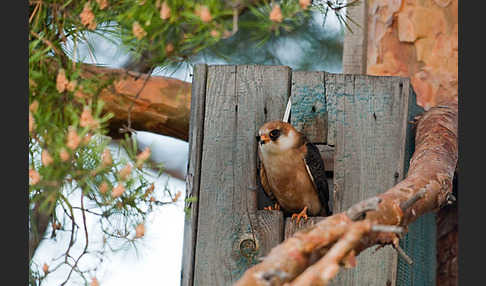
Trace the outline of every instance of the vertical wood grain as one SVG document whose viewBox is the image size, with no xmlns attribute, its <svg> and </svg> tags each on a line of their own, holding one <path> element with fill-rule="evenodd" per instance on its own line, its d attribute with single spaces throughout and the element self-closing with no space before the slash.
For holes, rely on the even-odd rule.
<svg viewBox="0 0 486 286">
<path fill-rule="evenodd" d="M 185 207 L 190 209 L 189 213 L 185 216 L 184 227 L 182 266 L 182 275 L 181 286 L 193 286 L 194 259 L 196 243 L 198 203 L 201 163 L 203 134 L 204 134 L 205 94 L 207 70 L 207 66 L 203 64 L 194 66 L 192 88 L 190 125 L 189 132 L 189 156 L 186 180 L 186 198 L 196 198 L 195 202 L 186 201 Z"/>
<path fill-rule="evenodd" d="M 342 211 L 340 204 L 337 204 L 344 189 L 342 190 L 344 177 L 343 175 L 345 171 L 342 164 L 337 166 L 336 163 L 337 136 L 340 136 L 339 142 L 344 140 L 344 135 L 342 132 L 338 134 L 337 133 L 338 118 L 345 118 L 345 112 L 343 102 L 337 99 L 346 94 L 351 95 L 354 91 L 354 76 L 341 74 L 326 74 L 325 79 L 328 116 L 328 144 L 334 145 L 334 172 L 333 176 L 334 182 L 333 191 L 330 197 L 332 199 L 333 213 L 337 213 Z"/>
<path fill-rule="evenodd" d="M 200 184 L 197 240 L 195 256 L 194 285 L 223 285 L 232 280 L 232 261 L 231 257 L 232 245 L 228 245 L 228 241 L 237 231 L 234 226 L 239 218 L 233 215 L 234 206 L 232 201 L 235 185 L 233 165 L 235 164 L 234 151 L 234 129 L 236 122 L 235 108 L 236 104 L 235 82 L 236 76 L 236 66 L 209 66 L 207 74 L 204 132 L 202 147 L 201 177 Z"/>
<path fill-rule="evenodd" d="M 322 158 L 324 162 L 326 172 L 327 171 L 333 171 L 334 169 L 334 156 L 335 154 L 334 149 L 335 148 L 328 145 L 317 145 L 316 147 L 318 148 Z"/>
<path fill-rule="evenodd" d="M 277 119 L 282 116 L 289 94 L 289 81 L 290 71 L 288 67 L 269 67 L 251 65 L 247 66 L 208 66 L 203 148 L 201 171 L 201 183 L 199 195 L 199 204 L 196 253 L 195 258 L 194 285 L 231 285 L 252 265 L 258 262 L 258 258 L 262 256 L 281 241 L 283 236 L 283 214 L 279 211 L 273 212 L 257 211 L 256 153 L 256 142 L 255 138 L 257 130 L 266 120 Z"/>
<path fill-rule="evenodd" d="M 336 100 L 335 134 L 334 197 L 336 212 L 343 211 L 355 203 L 381 193 L 396 184 L 404 172 L 404 156 L 409 94 L 403 90 L 404 79 L 397 77 L 379 77 L 360 75 L 336 75 L 334 79 L 336 84 L 333 95 Z M 374 254 L 372 249 L 368 249 L 357 257 L 358 262 L 357 267 L 339 273 L 332 285 L 381 285 L 389 282 L 395 286 L 397 263 L 397 255 L 391 247 L 385 247 Z"/>
<path fill-rule="evenodd" d="M 255 138 L 259 129 L 265 122 L 282 119 L 290 93 L 289 89 L 290 83 L 290 68 L 285 66 L 239 65 L 237 71 L 238 115 L 239 121 L 238 131 L 239 141 L 238 150 L 244 150 L 244 152 L 239 152 L 240 155 L 245 155 L 251 168 L 242 168 L 240 174 L 249 180 L 246 186 L 249 186 L 256 198 L 257 206 L 251 206 L 261 210 L 266 206 L 270 205 L 271 201 L 267 198 L 260 186 L 256 181 L 259 177 L 254 167 L 257 163 L 257 144 Z M 247 176 L 247 174 L 252 174 L 252 176 Z M 246 187 L 243 183 L 241 187 Z"/>
<path fill-rule="evenodd" d="M 299 231 L 303 230 L 314 225 L 326 217 L 309 217 L 308 220 L 304 221 L 305 220 L 300 220 L 298 223 L 294 221 L 292 221 L 290 217 L 286 217 L 288 218 L 285 218 L 285 226 L 284 239 L 286 239 L 290 237 L 295 233 Z"/>
<path fill-rule="evenodd" d="M 368 15 L 368 1 L 364 0 L 362 1 L 358 1 L 357 5 L 348 7 L 346 9 L 347 16 L 353 20 L 352 22 L 346 19 L 351 29 L 351 31 L 346 28 L 345 33 L 343 47 L 343 73 L 348 74 L 366 74 L 367 66 L 367 51 L 368 25 L 367 21 Z"/>
</svg>

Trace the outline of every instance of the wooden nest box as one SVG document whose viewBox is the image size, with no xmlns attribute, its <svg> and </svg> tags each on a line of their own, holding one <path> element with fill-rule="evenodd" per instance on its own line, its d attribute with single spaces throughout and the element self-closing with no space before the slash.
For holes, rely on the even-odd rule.
<svg viewBox="0 0 486 286">
<path fill-rule="evenodd" d="M 269 203 L 257 181 L 257 144 L 255 137 L 260 126 L 270 120 L 282 119 L 289 97 L 292 103 L 290 122 L 320 148 L 328 173 L 333 213 L 341 212 L 355 203 L 384 192 L 405 177 L 414 147 L 412 118 L 423 111 L 415 104 L 415 95 L 408 78 L 343 74 L 333 74 L 325 72 L 294 71 L 285 66 L 237 65 L 221 65 L 215 66 L 195 65 L 193 79 L 189 142 L 190 154 L 187 178 L 187 195 L 197 199 L 186 204 L 191 210 L 185 221 L 182 279 L 182 286 L 203 285 L 231 285 L 239 279 L 247 268 L 255 264 L 275 246 L 298 230 L 321 219 L 315 216 L 296 227 L 279 211 L 262 210 Z M 408 234 L 401 240 L 401 246 L 415 262 L 410 266 L 390 246 L 385 246 L 375 252 L 375 248 L 367 249 L 357 257 L 357 267 L 340 271 L 332 285 L 435 285 L 435 214 L 427 214 L 409 227 Z"/>
</svg>

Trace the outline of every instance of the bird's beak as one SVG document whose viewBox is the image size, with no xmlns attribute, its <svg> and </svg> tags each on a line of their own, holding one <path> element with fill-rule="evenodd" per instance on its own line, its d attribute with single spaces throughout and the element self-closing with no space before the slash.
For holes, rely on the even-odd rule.
<svg viewBox="0 0 486 286">
<path fill-rule="evenodd" d="M 266 135 L 264 134 L 260 136 L 257 136 L 257 142 L 261 144 L 259 145 L 262 145 L 268 142 L 269 142 L 270 138 Z"/>
</svg>

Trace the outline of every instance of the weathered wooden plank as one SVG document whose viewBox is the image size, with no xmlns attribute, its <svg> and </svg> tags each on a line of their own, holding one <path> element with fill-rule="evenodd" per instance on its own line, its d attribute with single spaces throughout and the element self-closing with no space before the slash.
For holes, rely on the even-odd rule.
<svg viewBox="0 0 486 286">
<path fill-rule="evenodd" d="M 333 194 L 334 188 L 334 178 L 332 177 L 327 177 L 328 184 L 330 197 L 329 202 L 329 206 L 332 213 L 334 214 L 336 213 L 334 209 L 334 202 L 332 198 L 331 194 Z"/>
<path fill-rule="evenodd" d="M 346 29 L 344 38 L 343 49 L 343 73 L 350 74 L 366 74 L 367 64 L 367 51 L 368 25 L 367 21 L 368 15 L 368 1 L 358 1 L 357 4 L 346 8 L 347 16 L 353 20 L 353 22 L 349 21 L 349 25 L 352 31 Z"/>
<path fill-rule="evenodd" d="M 197 198 L 199 194 L 202 148 L 202 144 L 204 129 L 205 97 L 207 66 L 203 64 L 199 64 L 194 67 L 193 74 L 190 123 L 189 134 L 189 156 L 186 180 L 186 198 Z M 182 262 L 182 275 L 181 286 L 193 286 L 194 259 L 196 243 L 197 224 L 198 200 L 195 201 L 186 201 L 185 207 L 190 209 L 189 215 L 186 215 L 184 223 L 184 236 Z"/>
<path fill-rule="evenodd" d="M 290 92 L 290 68 L 285 66 L 272 66 L 242 65 L 237 67 L 238 71 L 237 85 L 238 100 L 243 104 L 239 104 L 238 113 L 242 116 L 247 116 L 247 120 L 241 119 L 238 128 L 241 132 L 241 138 L 242 148 L 246 148 L 247 153 L 251 161 L 248 165 L 256 166 L 257 155 L 257 146 L 255 138 L 260 127 L 266 122 L 274 120 L 282 120 Z M 256 190 L 257 202 L 257 208 L 261 210 L 266 206 L 270 205 L 271 201 L 265 195 L 259 184 L 254 184 L 259 177 L 256 173 L 256 169 L 245 169 L 241 171 L 247 174 L 254 174 L 249 172 L 255 170 L 255 176 L 251 177 L 250 188 Z M 243 110 L 244 106 L 249 107 Z"/>
<path fill-rule="evenodd" d="M 284 239 L 283 235 L 284 223 L 284 217 L 282 212 L 278 211 L 258 210 L 256 214 L 257 216 L 257 224 L 255 228 L 258 242 L 259 246 L 257 250 L 257 259 L 265 256 L 269 253 L 271 249 L 280 243 Z"/>
<path fill-rule="evenodd" d="M 341 189 L 343 177 L 341 174 L 345 173 L 344 166 L 342 164 L 337 167 L 342 169 L 336 170 L 336 151 L 337 137 L 336 127 L 338 123 L 336 119 L 344 116 L 344 109 L 343 102 L 337 100 L 345 94 L 351 95 L 354 91 L 354 76 L 342 74 L 332 74 L 328 73 L 325 75 L 326 95 L 328 106 L 328 145 L 334 145 L 334 165 L 333 163 L 334 171 L 334 183 L 332 195 L 333 206 L 338 206 L 333 209 L 333 213 L 341 212 L 342 210 L 339 205 L 336 204 L 343 189 Z M 339 132 L 340 141 L 344 141 L 344 134 Z"/>
<path fill-rule="evenodd" d="M 232 258 L 234 261 L 235 267 L 231 272 L 235 275 L 234 279 L 238 279 L 243 274 L 246 269 L 255 264 L 263 257 L 268 254 L 271 249 L 283 240 L 283 233 L 282 231 L 284 222 L 283 213 L 279 211 L 257 210 L 256 213 L 247 212 L 247 219 L 250 224 L 246 231 L 242 231 L 235 235 L 236 238 L 232 245 L 226 245 L 232 249 Z M 197 285 L 230 285 L 235 281 L 227 281 L 227 284 L 207 284 L 205 283 Z"/>
<path fill-rule="evenodd" d="M 323 72 L 311 71 L 293 71 L 292 74 L 291 100 L 292 102 L 290 122 L 296 129 L 305 134 L 308 139 L 312 142 L 327 143 L 327 132 L 328 119 L 326 107 L 326 103 L 324 79 L 325 73 Z"/>
<path fill-rule="evenodd" d="M 335 135 L 336 137 L 335 126 L 336 119 L 337 113 L 337 99 L 336 94 L 341 93 L 345 91 L 350 93 L 352 90 L 352 85 L 346 85 L 345 80 L 350 78 L 343 77 L 337 74 L 326 73 L 324 81 L 325 83 L 326 103 L 326 107 L 328 116 L 328 126 L 327 145 L 331 146 L 335 146 L 336 142 Z"/>
<path fill-rule="evenodd" d="M 238 231 L 234 225 L 238 225 L 235 220 L 241 219 L 237 214 L 233 216 L 234 205 L 231 197 L 235 188 L 234 171 L 233 167 L 235 163 L 234 144 L 236 117 L 235 109 L 236 103 L 235 83 L 236 73 L 236 66 L 209 66 L 207 76 L 204 127 L 203 149 L 201 167 L 197 235 L 197 242 L 195 254 L 194 285 L 227 285 L 228 281 L 232 281 L 232 269 L 234 265 L 232 258 L 232 245 L 229 241 L 232 237 L 236 242 Z"/>
<path fill-rule="evenodd" d="M 334 169 L 334 156 L 335 154 L 334 147 L 332 147 L 328 145 L 316 145 L 317 149 L 318 148 L 322 158 L 324 162 L 325 170 L 328 171 L 333 171 Z"/>
<path fill-rule="evenodd" d="M 283 214 L 279 212 L 257 212 L 256 191 L 256 142 L 255 137 L 258 127 L 271 117 L 278 115 L 275 119 L 282 117 L 289 93 L 289 69 L 285 67 L 239 66 L 208 66 L 203 148 L 201 171 L 201 185 L 200 189 L 194 285 L 229 285 L 235 282 L 249 266 L 257 262 L 257 258 L 281 241 L 283 233 Z"/>
<path fill-rule="evenodd" d="M 404 170 L 405 131 L 408 113 L 408 106 L 409 94 L 403 90 L 403 79 L 396 77 L 378 77 L 359 75 L 336 75 L 335 80 L 336 86 L 334 94 L 336 101 L 335 137 L 334 194 L 335 212 L 343 211 L 355 203 L 383 192 L 394 185 L 403 174 Z M 350 270 L 339 273 L 332 285 L 343 285 L 395 285 L 397 266 L 397 255 L 390 247 L 386 247 L 374 254 L 368 249 L 358 256 L 358 266 Z"/>
<path fill-rule="evenodd" d="M 297 223 L 298 222 L 292 222 L 290 217 L 285 218 L 285 226 L 284 239 L 286 239 L 292 236 L 293 234 L 297 232 L 313 225 L 325 218 L 326 217 L 309 217 L 307 221 L 301 220 Z"/>
<path fill-rule="evenodd" d="M 237 109 L 236 144 L 237 164 L 235 168 L 235 175 L 239 192 L 245 192 L 249 193 L 248 207 L 243 211 L 249 213 L 249 224 L 251 228 L 240 234 L 241 238 L 255 235 L 253 240 L 247 240 L 251 245 L 252 241 L 256 246 L 253 259 L 239 255 L 238 260 L 245 259 L 247 263 L 239 263 L 236 270 L 238 279 L 242 274 L 259 257 L 266 255 L 268 251 L 282 240 L 283 224 L 283 213 L 262 211 L 257 212 L 256 220 L 253 216 L 257 210 L 258 204 L 257 198 L 259 194 L 264 196 L 263 190 L 258 190 L 257 177 L 257 144 L 255 137 L 261 125 L 268 121 L 282 118 L 289 95 L 290 77 L 290 67 L 280 66 L 238 65 L 236 76 Z M 245 253 L 238 250 L 239 254 Z"/>
</svg>

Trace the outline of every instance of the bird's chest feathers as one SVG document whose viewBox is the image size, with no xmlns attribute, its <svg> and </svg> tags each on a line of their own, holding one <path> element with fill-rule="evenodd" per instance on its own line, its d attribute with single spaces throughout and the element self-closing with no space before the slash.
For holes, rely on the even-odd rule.
<svg viewBox="0 0 486 286">
<path fill-rule="evenodd" d="M 305 170 L 305 165 L 302 156 L 298 153 L 291 151 L 285 153 L 279 154 L 263 154 L 263 159 L 265 167 L 267 174 L 274 179 L 279 179 L 281 180 L 288 176 L 294 177 L 298 175 L 299 171 Z"/>
<path fill-rule="evenodd" d="M 289 150 L 291 151 L 280 154 L 262 154 L 266 174 L 273 193 L 275 194 L 278 199 L 280 204 L 289 209 L 300 209 L 305 205 L 312 203 L 318 202 L 318 198 L 306 169 L 304 159 L 300 153 L 293 150 Z"/>
</svg>

